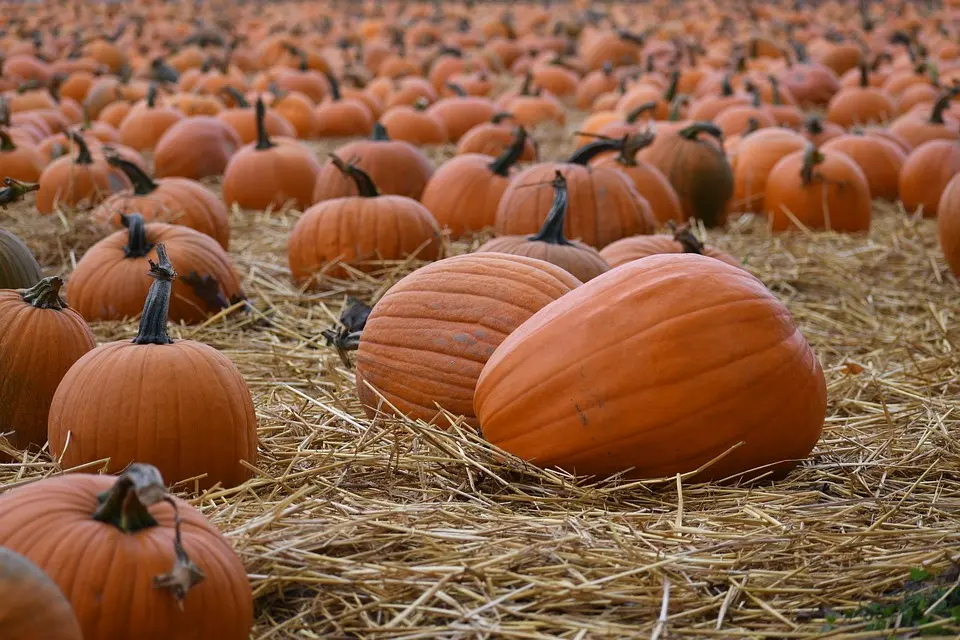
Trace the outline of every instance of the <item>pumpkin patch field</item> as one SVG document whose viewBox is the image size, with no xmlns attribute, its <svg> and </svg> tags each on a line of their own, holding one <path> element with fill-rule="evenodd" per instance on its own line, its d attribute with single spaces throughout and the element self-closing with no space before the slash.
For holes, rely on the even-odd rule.
<svg viewBox="0 0 960 640">
<path fill-rule="evenodd" d="M 955 0 L 559 0 L 510 2 L 393 0 L 40 2 L 4 3 L 0 16 L 0 636 L 5 640 L 365 639 L 820 638 L 960 637 L 960 5 Z"/>
</svg>

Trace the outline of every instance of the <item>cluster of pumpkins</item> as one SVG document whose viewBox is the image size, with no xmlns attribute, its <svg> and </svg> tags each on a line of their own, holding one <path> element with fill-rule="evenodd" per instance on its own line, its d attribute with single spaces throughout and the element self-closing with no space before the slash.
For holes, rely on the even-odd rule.
<svg viewBox="0 0 960 640">
<path fill-rule="evenodd" d="M 787 310 L 736 258 L 701 242 L 694 226 L 722 227 L 730 215 L 766 215 L 773 230 L 868 231 L 873 199 L 899 200 L 908 213 L 938 218 L 945 258 L 960 271 L 960 114 L 960 55 L 948 8 L 929 16 L 914 4 L 823 2 L 817 7 L 698 0 L 563 5 L 381 2 L 341 10 L 321 3 L 183 5 L 142 1 L 129 5 L 77 4 L 73 16 L 54 3 L 29 3 L 11 10 L 0 38 L 0 205 L 25 200 L 41 215 L 88 216 L 103 226 L 105 237 L 87 251 L 67 278 L 45 277 L 26 245 L 0 229 L 0 427 L 15 450 L 48 449 L 65 468 L 106 469 L 120 477 L 76 475 L 33 483 L 0 495 L 0 543 L 38 563 L 70 601 L 54 607 L 54 587 L 24 558 L 0 555 L 0 624 L 29 636 L 31 623 L 61 630 L 58 638 L 171 638 L 187 627 L 207 637 L 247 637 L 252 621 L 251 593 L 238 558 L 203 516 L 165 491 L 162 481 L 233 487 L 249 479 L 258 448 L 254 402 L 239 370 L 214 348 L 167 335 L 167 322 L 194 324 L 248 305 L 229 255 L 229 210 L 303 210 L 289 237 L 291 280 L 304 289 L 327 287 L 401 259 L 428 263 L 394 284 L 372 308 L 352 304 L 327 337 L 342 352 L 355 350 L 357 396 L 368 414 L 391 413 L 445 427 L 479 428 L 487 440 L 524 460 L 581 474 L 721 480 L 781 476 L 809 455 L 820 436 L 827 405 L 824 372 Z M 567 123 L 574 110 L 586 112 L 567 159 L 541 159 L 537 136 Z M 97 346 L 88 323 L 139 317 L 136 338 Z M 444 258 L 444 236 L 455 242 L 491 228 L 497 235 L 472 253 Z M 456 144 L 454 157 L 435 167 L 422 147 Z M 319 159 L 307 140 L 354 137 Z M 82 562 L 63 562 L 59 540 L 84 545 Z M 29 584 L 32 601 L 6 598 L 12 585 Z M 110 575 L 158 576 L 133 588 Z M 220 195 L 200 181 L 222 175 Z M 141 615 L 116 615 L 137 603 Z"/>
</svg>

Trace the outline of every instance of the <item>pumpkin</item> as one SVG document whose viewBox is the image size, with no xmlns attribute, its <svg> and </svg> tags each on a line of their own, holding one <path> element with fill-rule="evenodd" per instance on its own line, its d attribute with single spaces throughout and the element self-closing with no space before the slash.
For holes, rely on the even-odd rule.
<svg viewBox="0 0 960 640">
<path fill-rule="evenodd" d="M 0 227 L 0 289 L 26 289 L 34 286 L 42 277 L 42 269 L 28 247 L 14 234 Z"/>
<path fill-rule="evenodd" d="M 527 134 L 523 127 L 517 127 L 513 143 L 496 158 L 479 154 L 459 155 L 443 164 L 430 179 L 422 196 L 422 203 L 434 216 L 442 229 L 449 229 L 451 239 L 458 239 L 470 233 L 479 231 L 494 226 L 499 203 L 515 171 L 515 165 L 526 150 Z"/>
<path fill-rule="evenodd" d="M 945 259 L 955 277 L 960 277 L 960 182 L 956 175 L 946 184 L 936 210 L 939 242 Z"/>
<path fill-rule="evenodd" d="M 845 133 L 844 128 L 834 123 L 825 121 L 820 117 L 816 115 L 811 115 L 804 123 L 802 131 L 803 134 L 813 145 L 818 146 Z"/>
<path fill-rule="evenodd" d="M 4 631 L 4 638 L 8 640 L 83 640 L 80 628 L 71 606 L 55 583 L 32 562 L 16 552 L 0 547 L 0 626 Z"/>
<path fill-rule="evenodd" d="M 776 120 L 768 108 L 762 105 L 759 90 L 755 87 L 751 86 L 753 98 L 753 103 L 746 105 L 736 105 L 725 108 L 713 119 L 713 124 L 722 131 L 724 137 L 741 135 L 761 129 L 776 126 Z"/>
<path fill-rule="evenodd" d="M 898 196 L 898 182 L 901 169 L 906 159 L 906 155 L 896 144 L 883 138 L 865 135 L 862 130 L 854 130 L 852 133 L 834 138 L 822 145 L 821 149 L 826 152 L 834 150 L 844 153 L 857 163 L 866 177 L 872 197 L 894 201 Z"/>
<path fill-rule="evenodd" d="M 230 306 L 243 297 L 239 279 L 225 251 L 211 237 L 187 227 L 157 222 L 146 224 L 139 213 L 121 217 L 128 230 L 117 231 L 92 246 L 78 263 L 70 278 L 67 294 L 70 305 L 89 321 L 121 320 L 138 316 L 150 284 L 143 277 L 159 243 L 165 243 L 173 260 L 185 275 L 173 285 L 173 297 L 169 313 L 174 322 L 198 323 Z"/>
<path fill-rule="evenodd" d="M 614 91 L 619 84 L 612 63 L 604 63 L 601 69 L 589 72 L 576 87 L 575 98 L 575 106 L 582 111 L 586 111 L 590 109 L 597 97 L 604 93 Z"/>
<path fill-rule="evenodd" d="M 419 102 L 413 106 L 399 105 L 391 107 L 386 111 L 381 119 L 382 125 L 392 139 L 409 143 L 417 146 L 445 144 L 448 140 L 448 135 L 442 122 L 426 113 L 426 103 Z"/>
<path fill-rule="evenodd" d="M 115 194 L 103 202 L 93 211 L 92 216 L 99 223 L 115 227 L 122 225 L 121 215 L 135 210 L 147 221 L 158 221 L 190 227 L 215 239 L 225 250 L 229 248 L 230 229 L 228 211 L 220 199 L 198 182 L 185 178 L 173 177 L 154 180 L 137 165 L 115 155 L 107 155 L 108 162 L 122 170 L 133 185 L 133 192 L 123 192 Z"/>
<path fill-rule="evenodd" d="M 315 105 L 307 96 L 296 91 L 281 91 L 271 86 L 274 99 L 271 106 L 273 111 L 284 118 L 294 127 L 297 138 L 306 139 L 313 137 L 317 127 L 316 115 L 314 111 Z"/>
<path fill-rule="evenodd" d="M 90 351 L 68 370 L 53 397 L 48 420 L 48 435 L 51 451 L 67 468 L 108 458 L 107 471 L 115 472 L 140 459 L 154 465 L 174 483 L 195 477 L 201 489 L 220 483 L 229 488 L 243 482 L 252 475 L 248 464 L 256 463 L 257 443 L 256 418 L 250 393 L 239 371 L 226 356 L 204 344 L 188 340 L 173 341 L 167 334 L 167 324 L 176 275 L 162 243 L 155 247 L 156 263 L 150 261 L 149 275 L 154 279 L 144 305 L 136 339 L 109 343 Z M 182 227 L 173 228 L 207 237 Z"/>
<path fill-rule="evenodd" d="M 152 84 L 144 102 L 133 107 L 128 115 L 119 125 L 119 139 L 124 145 L 139 151 L 153 150 L 164 133 L 175 124 L 182 120 L 186 116 L 179 110 L 169 106 L 156 105 L 157 91 L 156 84 Z"/>
<path fill-rule="evenodd" d="M 32 560 L 53 580 L 72 606 L 85 640 L 136 638 L 143 640 L 167 640 L 194 636 L 238 640 L 248 638 L 253 622 L 252 594 L 244 568 L 228 542 L 200 512 L 181 499 L 167 495 L 159 472 L 148 465 L 134 464 L 119 478 L 105 475 L 75 474 L 53 477 L 10 490 L 0 497 L 0 506 L 5 516 L 0 524 L 0 543 Z M 118 616 L 114 607 L 122 606 L 125 613 Z M 56 635 L 57 640 L 68 640 L 69 636 Z M 43 527 L 32 526 L 42 520 Z"/>
<path fill-rule="evenodd" d="M 566 180 L 558 169 L 553 182 L 554 200 L 539 233 L 533 236 L 504 236 L 492 239 L 480 246 L 478 252 L 492 252 L 526 256 L 540 259 L 563 268 L 582 282 L 586 282 L 607 271 L 610 267 L 596 249 L 582 243 L 568 241 L 563 234 L 568 207 L 568 194 Z"/>
<path fill-rule="evenodd" d="M 257 141 L 242 148 L 232 156 L 224 172 L 222 187 L 223 200 L 228 206 L 236 205 L 241 208 L 257 210 L 278 209 L 289 203 L 301 210 L 307 208 L 313 201 L 314 186 L 321 167 L 311 150 L 293 138 L 277 138 L 275 142 L 271 140 L 265 122 L 266 108 L 262 100 L 258 98 L 256 108 Z"/>
<path fill-rule="evenodd" d="M 433 165 L 421 151 L 409 143 L 391 139 L 382 124 L 378 123 L 374 127 L 371 139 L 352 142 L 337 149 L 335 155 L 349 160 L 373 179 L 382 194 L 399 195 L 419 200 L 434 171 Z M 313 202 L 358 195 L 355 181 L 346 175 L 331 161 L 320 167 L 313 193 Z"/>
<path fill-rule="evenodd" d="M 60 157 L 45 167 L 40 177 L 36 200 L 36 208 L 40 214 L 50 214 L 60 207 L 67 207 L 79 209 L 92 208 L 114 193 L 130 188 L 130 182 L 122 173 L 113 170 L 103 157 L 94 158 L 82 135 L 72 132 L 72 138 L 78 149 L 76 157 L 66 156 Z"/>
<path fill-rule="evenodd" d="M 160 178 L 175 176 L 198 180 L 208 176 L 222 174 L 228 163 L 230 158 L 243 144 L 235 130 L 223 121 L 211 116 L 197 116 L 184 119 L 174 124 L 160 137 L 154 152 L 155 174 Z"/>
<path fill-rule="evenodd" d="M 865 61 L 861 61 L 859 65 L 860 73 L 860 86 L 843 88 L 831 98 L 827 108 L 826 116 L 827 120 L 843 127 L 847 128 L 857 125 L 885 122 L 891 119 L 896 113 L 896 106 L 894 101 L 887 92 L 870 84 L 868 67 Z"/>
<path fill-rule="evenodd" d="M 723 133 L 712 124 L 700 122 L 689 125 L 677 131 L 669 131 L 658 134 L 653 143 L 640 152 L 640 157 L 661 171 L 674 188 L 680 200 L 684 217 L 688 219 L 695 218 L 700 220 L 708 227 L 715 227 L 724 225 L 727 205 L 733 194 L 733 179 L 731 167 L 722 150 L 715 143 L 699 138 L 702 133 L 720 140 Z"/>
<path fill-rule="evenodd" d="M 939 202 L 947 185 L 956 174 L 960 172 L 960 141 L 940 139 L 923 143 L 909 154 L 900 172 L 898 183 L 898 191 L 905 210 L 912 214 L 922 210 L 922 215 L 927 218 L 933 218 L 937 216 Z"/>
<path fill-rule="evenodd" d="M 784 231 L 799 224 L 808 229 L 822 229 L 844 232 L 868 231 L 870 227 L 872 202 L 868 182 L 862 170 L 850 157 L 837 150 L 824 152 L 809 144 L 806 150 L 793 152 L 779 161 L 769 173 L 766 184 L 765 205 L 773 231 Z"/>
<path fill-rule="evenodd" d="M 263 127 L 268 135 L 290 138 L 297 138 L 297 131 L 285 118 L 271 109 L 264 107 L 262 115 L 258 108 L 252 109 L 244 96 L 229 86 L 226 91 L 233 96 L 233 100 L 237 106 L 221 111 L 215 116 L 233 128 L 244 145 L 248 145 L 259 140 L 260 130 Z M 262 98 L 257 97 L 258 104 L 262 104 Z"/>
<path fill-rule="evenodd" d="M 417 201 L 407 197 L 380 193 L 374 180 L 357 165 L 343 162 L 335 153 L 331 158 L 334 167 L 355 183 L 358 195 L 325 200 L 307 209 L 294 227 L 289 239 L 288 256 L 293 279 L 300 284 L 318 285 L 318 275 L 344 277 L 348 272 L 340 265 L 347 264 L 362 271 L 373 271 L 385 260 L 399 260 L 414 257 L 423 260 L 436 260 L 441 248 L 437 222 L 428 210 Z"/>
<path fill-rule="evenodd" d="M 619 240 L 605 247 L 600 254 L 612 268 L 653 255 L 663 254 L 690 253 L 703 255 L 725 262 L 734 266 L 741 266 L 740 262 L 728 253 L 705 244 L 699 240 L 688 225 L 678 226 L 671 222 L 672 233 L 630 237 Z"/>
<path fill-rule="evenodd" d="M 657 478 L 697 471 L 694 481 L 784 474 L 809 454 L 819 437 L 825 417 L 826 391 L 823 373 L 811 348 L 792 322 L 789 312 L 761 282 L 741 269 L 704 256 L 684 253 L 656 255 L 618 267 L 549 304 L 516 329 L 489 358 L 478 381 L 474 404 L 484 437 L 494 445 L 545 468 L 558 466 L 571 473 L 604 477 L 624 471 L 629 478 Z"/>
<path fill-rule="evenodd" d="M 31 182 L 37 182 L 46 164 L 44 159 L 33 145 L 22 141 L 18 145 L 14 142 L 8 131 L 0 129 L 0 176 L 12 178 L 16 180 Z"/>
<path fill-rule="evenodd" d="M 327 72 L 326 75 L 330 88 L 329 98 L 318 105 L 314 111 L 316 126 L 314 136 L 321 138 L 363 136 L 369 135 L 375 121 L 375 117 L 368 105 L 357 99 L 342 97 L 339 81 L 332 73 Z"/>
<path fill-rule="evenodd" d="M 594 167 L 618 169 L 632 180 L 638 192 L 649 204 L 653 216 L 657 222 L 666 223 L 672 220 L 679 222 L 684 219 L 680 201 L 674 188 L 662 173 L 652 165 L 639 159 L 636 154 L 653 142 L 654 137 L 650 132 L 625 136 L 622 140 L 610 141 L 610 149 L 617 153 L 603 153 L 589 163 Z"/>
<path fill-rule="evenodd" d="M 914 148 L 932 140 L 956 140 L 960 138 L 956 120 L 952 118 L 948 121 L 944 116 L 944 112 L 949 106 L 951 100 L 959 93 L 960 89 L 952 89 L 945 92 L 933 106 L 928 119 L 913 113 L 909 113 L 898 118 L 890 125 L 889 132 L 901 138 Z"/>
<path fill-rule="evenodd" d="M 476 253 L 448 258 L 419 269 L 398 282 L 375 305 L 363 329 L 357 353 L 357 391 L 368 415 L 373 417 L 381 410 L 441 425 L 447 424 L 440 409 L 465 418 L 465 423 L 476 426 L 477 422 L 473 409 L 474 390 L 483 365 L 501 342 L 536 311 L 579 286 L 579 280 L 560 267 L 529 257 L 495 253 Z"/>
<path fill-rule="evenodd" d="M 63 282 L 59 277 L 51 277 L 40 281 L 29 289 L 14 290 L 0 289 L 0 377 L 4 382 L 0 387 L 0 433 L 12 432 L 11 443 L 20 450 L 32 446 L 40 448 L 45 444 L 47 416 L 54 393 L 67 370 L 82 356 L 95 347 L 95 339 L 81 316 L 64 304 L 58 295 Z"/>
<path fill-rule="evenodd" d="M 499 112 L 494 115 L 489 122 L 482 123 L 471 128 L 462 137 L 457 144 L 456 155 L 461 155 L 471 153 L 481 154 L 496 157 L 500 156 L 513 143 L 515 128 L 505 120 L 512 120 L 512 114 L 505 112 Z M 538 160 L 539 155 L 536 140 L 528 135 L 523 154 L 519 160 L 530 162 Z"/>
<path fill-rule="evenodd" d="M 759 131 L 743 139 L 738 148 L 736 164 L 733 168 L 734 192 L 730 207 L 734 211 L 762 213 L 767 180 L 770 171 L 782 158 L 791 153 L 806 148 L 808 141 L 801 135 L 791 130 L 775 127 Z"/>
<path fill-rule="evenodd" d="M 441 122 L 444 126 L 452 142 L 456 143 L 472 128 L 486 122 L 490 121 L 496 111 L 492 102 L 486 98 L 469 96 L 461 88 L 456 87 L 457 95 L 440 99 L 427 109 L 427 113 Z"/>
<path fill-rule="evenodd" d="M 720 93 L 715 95 L 707 95 L 692 103 L 687 117 L 695 121 L 711 121 L 724 110 L 732 106 L 742 106 L 749 105 L 754 101 L 749 93 L 735 91 L 729 75 L 724 75 L 722 83 Z"/>
</svg>

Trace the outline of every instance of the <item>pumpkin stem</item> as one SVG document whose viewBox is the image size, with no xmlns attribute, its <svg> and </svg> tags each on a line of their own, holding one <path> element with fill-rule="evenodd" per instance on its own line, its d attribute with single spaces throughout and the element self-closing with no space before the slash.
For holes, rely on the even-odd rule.
<svg viewBox="0 0 960 640">
<path fill-rule="evenodd" d="M 262 100 L 259 96 L 256 103 L 255 113 L 257 136 L 256 150 L 266 150 L 276 146 L 270 139 L 265 124 L 266 108 Z"/>
<path fill-rule="evenodd" d="M 336 154 L 330 154 L 331 160 L 335 167 L 344 175 L 352 179 L 356 183 L 359 197 L 376 197 L 380 195 L 378 190 L 373 180 L 369 175 L 354 164 L 344 163 Z"/>
<path fill-rule="evenodd" d="M 468 92 L 461 85 L 451 82 L 446 83 L 447 88 L 451 90 L 457 97 L 468 97 Z"/>
<path fill-rule="evenodd" d="M 646 132 L 625 137 L 622 142 L 622 148 L 616 160 L 622 165 L 627 166 L 637 166 L 636 154 L 641 150 L 652 144 L 655 138 L 654 134 L 650 132 Z"/>
<path fill-rule="evenodd" d="M 205 579 L 204 573 L 190 558 L 183 547 L 182 538 L 182 523 L 178 507 L 175 500 L 170 495 L 164 495 L 163 500 L 172 506 L 174 513 L 174 523 L 175 533 L 174 544 L 175 560 L 174 565 L 169 573 L 154 577 L 153 583 L 155 589 L 165 589 L 171 592 L 181 610 L 186 596 L 190 589 L 194 587 Z"/>
<path fill-rule="evenodd" d="M 147 508 L 161 502 L 166 494 L 166 489 L 159 471 L 154 466 L 133 462 L 117 480 L 112 488 L 98 496 L 99 504 L 93 515 L 93 520 L 112 525 L 123 532 L 128 534 L 159 525 Z"/>
<path fill-rule="evenodd" d="M 526 72 L 519 94 L 521 96 L 530 96 L 532 91 L 533 76 L 531 72 Z"/>
<path fill-rule="evenodd" d="M 688 253 L 703 254 L 704 248 L 703 244 L 694 234 L 688 224 L 678 227 L 674 221 L 671 221 L 667 224 L 674 234 L 674 240 L 683 246 L 683 253 Z"/>
<path fill-rule="evenodd" d="M 822 134 L 824 130 L 822 121 L 819 117 L 815 116 L 810 116 L 806 121 L 804 126 L 806 130 L 810 133 L 814 135 L 818 135 Z"/>
<path fill-rule="evenodd" d="M 60 298 L 59 293 L 64 283 L 61 278 L 55 276 L 42 279 L 30 289 L 22 290 L 19 292 L 23 301 L 38 309 L 50 309 L 59 311 L 67 308 L 67 304 Z"/>
<path fill-rule="evenodd" d="M 657 101 L 650 101 L 641 104 L 628 112 L 624 120 L 628 124 L 634 124 L 641 115 L 654 109 L 658 103 Z"/>
<path fill-rule="evenodd" d="M 370 139 L 376 141 L 392 141 L 385 127 L 380 122 L 376 122 L 373 127 L 372 133 Z"/>
<path fill-rule="evenodd" d="M 221 88 L 221 93 L 228 95 L 236 104 L 239 108 L 246 109 L 250 106 L 244 95 L 236 88 L 228 85 Z"/>
<path fill-rule="evenodd" d="M 18 150 L 15 144 L 14 144 L 7 131 L 3 129 L 0 129 L 0 152 L 10 152 Z"/>
<path fill-rule="evenodd" d="M 124 249 L 126 258 L 141 258 L 146 256 L 154 246 L 147 241 L 144 217 L 138 213 L 128 214 L 120 214 L 122 224 L 128 229 L 128 244 Z"/>
<path fill-rule="evenodd" d="M 5 97 L 0 96 L 0 126 L 9 127 L 11 123 L 10 122 L 10 116 L 9 103 Z"/>
<path fill-rule="evenodd" d="M 760 124 L 756 117 L 750 117 L 747 122 L 747 126 L 741 135 L 741 137 L 745 137 L 755 132 L 760 129 Z"/>
<path fill-rule="evenodd" d="M 93 159 L 88 146 L 81 134 L 73 130 L 68 130 L 68 136 L 77 146 L 79 150 L 78 154 L 75 160 L 76 164 L 86 165 L 93 164 Z"/>
<path fill-rule="evenodd" d="M 293 45 L 287 44 L 286 47 L 289 53 L 297 57 L 299 63 L 298 65 L 299 71 L 304 72 L 309 70 L 309 60 L 305 51 L 300 48 Z"/>
<path fill-rule="evenodd" d="M 419 96 L 416 100 L 413 105 L 414 109 L 419 112 L 425 112 L 430 105 L 430 104 L 427 98 L 423 96 Z"/>
<path fill-rule="evenodd" d="M 602 138 L 585 145 L 576 150 L 566 162 L 585 166 L 593 159 L 597 156 L 608 151 L 622 151 L 623 145 L 623 139 Z"/>
<path fill-rule="evenodd" d="M 560 245 L 572 245 L 565 237 L 563 232 L 568 208 L 568 192 L 566 179 L 558 169 L 552 182 L 554 190 L 554 201 L 543 225 L 537 235 L 531 236 L 528 240 L 545 242 L 549 244 Z"/>
<path fill-rule="evenodd" d="M 730 74 L 724 74 L 721 86 L 721 97 L 729 97 L 734 95 L 734 90 L 731 81 Z"/>
<path fill-rule="evenodd" d="M 157 95 L 158 92 L 156 82 L 151 82 L 148 89 L 146 97 L 146 104 L 147 108 L 151 109 L 155 108 Z"/>
<path fill-rule="evenodd" d="M 818 164 L 822 163 L 825 159 L 824 155 L 818 150 L 816 146 L 811 144 L 807 148 L 804 154 L 801 172 L 802 183 L 805 187 L 810 184 L 814 177 L 813 171 Z"/>
<path fill-rule="evenodd" d="M 951 101 L 957 94 L 958 90 L 956 89 L 950 89 L 943 94 L 936 102 L 933 107 L 929 121 L 932 124 L 945 124 L 943 113 L 948 108 Z"/>
<path fill-rule="evenodd" d="M 0 207 L 4 208 L 8 205 L 19 201 L 25 194 L 39 189 L 39 183 L 26 183 L 8 177 L 3 180 L 4 187 L 0 189 Z"/>
<path fill-rule="evenodd" d="M 670 83 L 666 91 L 664 92 L 663 97 L 664 101 L 669 103 L 673 100 L 677 93 L 677 91 L 681 74 L 679 70 L 677 70 L 672 73 Z"/>
<path fill-rule="evenodd" d="M 508 177 L 510 168 L 514 166 L 520 159 L 523 155 L 527 139 L 527 132 L 522 126 L 518 126 L 514 131 L 514 138 L 510 145 L 492 162 L 488 166 L 491 172 L 504 177 Z"/>
<path fill-rule="evenodd" d="M 779 80 L 773 75 L 771 74 L 767 76 L 771 87 L 771 99 L 772 105 L 777 106 L 784 104 L 781 97 Z"/>
<path fill-rule="evenodd" d="M 885 62 L 892 62 L 892 56 L 887 52 L 882 52 L 877 54 L 873 61 L 871 66 L 871 70 L 875 72 L 879 70 L 880 66 Z"/>
<path fill-rule="evenodd" d="M 721 142 L 723 141 L 723 132 L 716 126 L 709 122 L 696 122 L 679 131 L 678 135 L 688 140 L 695 140 L 700 133 L 705 133 L 714 137 Z"/>
<path fill-rule="evenodd" d="M 858 66 L 859 68 L 859 85 L 861 88 L 865 88 L 869 87 L 869 69 L 867 64 L 865 60 L 861 60 Z"/>
<path fill-rule="evenodd" d="M 514 115 L 509 112 L 499 112 L 492 115 L 491 122 L 494 124 L 501 124 L 505 120 L 510 119 L 514 119 Z"/>
<path fill-rule="evenodd" d="M 148 293 L 141 318 L 138 333 L 133 343 L 140 345 L 165 345 L 174 343 L 167 333 L 168 315 L 173 282 L 177 274 L 169 260 L 165 247 L 162 243 L 155 246 L 158 258 L 157 264 L 150 260 L 150 271 L 149 276 L 155 279 Z"/>
<path fill-rule="evenodd" d="M 682 108 L 690 102 L 689 96 L 682 94 L 676 97 L 672 102 L 670 106 L 670 110 L 668 116 L 668 121 L 675 122 L 681 120 Z"/>
<path fill-rule="evenodd" d="M 335 75 L 328 71 L 323 73 L 324 74 L 330 86 L 331 98 L 335 103 L 341 101 L 342 97 L 340 85 Z"/>
<path fill-rule="evenodd" d="M 111 154 L 107 156 L 107 163 L 120 169 L 130 180 L 134 187 L 134 194 L 138 196 L 148 195 L 157 189 L 159 185 L 138 165 L 115 154 Z"/>
</svg>

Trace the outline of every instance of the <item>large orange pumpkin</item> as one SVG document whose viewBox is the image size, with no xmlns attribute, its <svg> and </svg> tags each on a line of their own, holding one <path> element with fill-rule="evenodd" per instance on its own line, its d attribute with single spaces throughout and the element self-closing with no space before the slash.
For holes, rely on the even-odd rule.
<svg viewBox="0 0 960 640">
<path fill-rule="evenodd" d="M 707 257 L 690 254 L 655 255 L 618 267 L 549 304 L 518 328 L 496 350 L 485 366 L 476 389 L 475 407 L 485 439 L 507 451 L 544 467 L 558 466 L 575 474 L 606 476 L 624 471 L 631 478 L 655 478 L 696 471 L 713 460 L 695 479 L 716 480 L 769 473 L 779 477 L 808 455 L 817 441 L 825 418 L 826 392 L 824 377 L 818 361 L 785 308 L 760 281 L 741 269 Z"/>
</svg>

